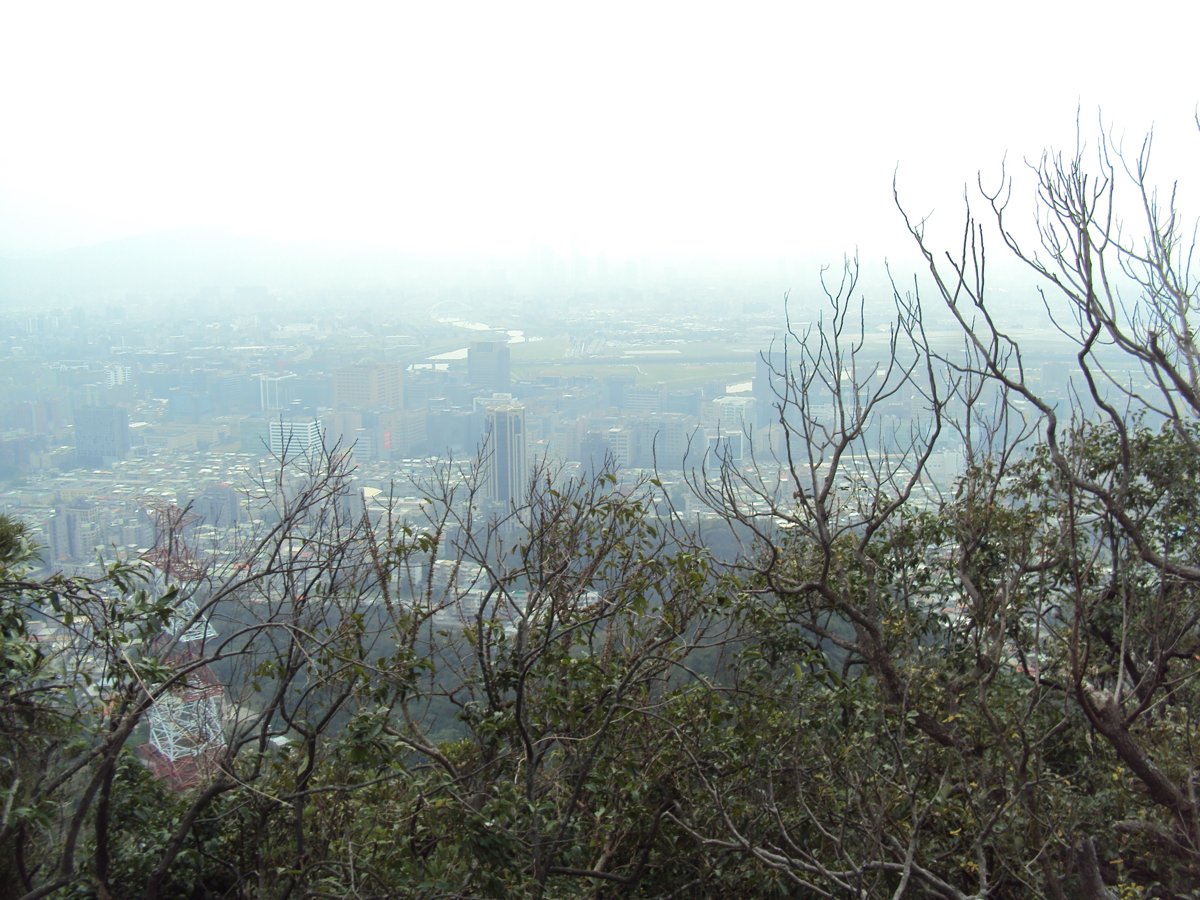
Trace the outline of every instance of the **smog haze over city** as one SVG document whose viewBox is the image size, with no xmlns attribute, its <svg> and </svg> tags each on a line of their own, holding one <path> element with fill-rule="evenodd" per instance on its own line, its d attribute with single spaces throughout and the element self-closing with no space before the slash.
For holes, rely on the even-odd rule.
<svg viewBox="0 0 1200 900">
<path fill-rule="evenodd" d="M 1014 209 L 1029 203 L 1034 186 L 1025 162 L 1108 129 L 1133 154 L 1155 129 L 1155 171 L 1184 179 L 1194 171 L 1194 82 L 1188 33 L 1104 4 L 1081 9 L 1028 2 L 968 11 L 960 4 L 868 5 L 524 4 L 176 5 L 13 4 L 0 20 L 0 313 L 5 323 L 0 467 L 8 510 L 29 520 L 51 566 L 90 566 L 97 549 L 135 554 L 154 542 L 145 497 L 186 504 L 255 470 L 277 441 L 317 424 L 326 441 L 353 447 L 365 488 L 380 490 L 425 459 L 473 456 L 500 403 L 526 411 L 528 455 L 580 467 L 610 454 L 624 470 L 677 469 L 687 449 L 722 447 L 719 434 L 771 424 L 772 386 L 760 363 L 785 326 L 785 295 L 794 326 L 818 319 L 823 266 L 837 284 L 845 257 L 862 260 L 857 292 L 868 309 L 868 351 L 886 357 L 893 277 L 907 292 L 924 266 L 893 198 L 951 247 L 961 236 L 964 192 L 1015 175 Z M 1040 305 L 1016 276 L 1001 286 L 1021 314 Z M 917 407 L 900 403 L 888 415 L 903 422 Z"/>
</svg>

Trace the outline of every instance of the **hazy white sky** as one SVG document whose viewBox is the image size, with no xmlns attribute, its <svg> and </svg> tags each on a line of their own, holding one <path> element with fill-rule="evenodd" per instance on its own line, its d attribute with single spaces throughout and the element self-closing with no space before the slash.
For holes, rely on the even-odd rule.
<svg viewBox="0 0 1200 900">
<path fill-rule="evenodd" d="M 1093 2 L 913 3 L 689 3 L 255 3 L 7 3 L 0 16 L 0 254 L 27 252 L 170 228 L 214 227 L 270 237 L 372 242 L 420 251 L 528 252 L 539 247 L 623 254 L 685 253 L 734 256 L 884 247 L 899 237 L 889 190 L 894 167 L 914 208 L 955 217 L 963 183 L 975 173 L 1072 141 L 1077 108 L 1090 131 L 1101 106 L 1107 119 L 1133 139 L 1155 124 L 1161 173 L 1193 180 L 1200 140 L 1191 121 L 1200 92 L 1192 22 L 1179 3 L 1113 4 Z"/>
</svg>

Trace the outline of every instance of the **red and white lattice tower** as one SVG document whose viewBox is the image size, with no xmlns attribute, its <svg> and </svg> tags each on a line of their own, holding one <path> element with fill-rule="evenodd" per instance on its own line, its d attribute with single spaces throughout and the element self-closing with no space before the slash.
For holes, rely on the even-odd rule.
<svg viewBox="0 0 1200 900">
<path fill-rule="evenodd" d="M 216 758 L 226 745 L 222 725 L 222 707 L 225 690 L 208 665 L 203 662 L 206 642 L 214 640 L 217 634 L 191 599 L 181 599 L 161 634 L 152 644 L 162 655 L 162 662 L 173 670 L 188 670 L 176 686 L 156 699 L 148 712 L 149 741 L 140 748 L 140 754 L 154 772 L 180 790 L 197 785 L 215 765 Z M 201 571 L 182 535 L 190 518 L 174 504 L 152 505 L 158 529 L 155 547 L 142 557 L 162 572 L 165 582 L 197 582 Z"/>
<path fill-rule="evenodd" d="M 202 567 L 187 541 L 187 531 L 200 520 L 198 516 L 172 502 L 159 498 L 142 498 L 141 503 L 154 520 L 155 532 L 155 545 L 141 557 L 162 572 L 168 583 L 198 581 L 202 575 Z"/>
</svg>

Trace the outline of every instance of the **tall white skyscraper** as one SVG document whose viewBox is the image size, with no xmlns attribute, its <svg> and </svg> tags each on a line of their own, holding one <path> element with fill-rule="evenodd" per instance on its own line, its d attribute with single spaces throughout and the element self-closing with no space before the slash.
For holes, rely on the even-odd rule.
<svg viewBox="0 0 1200 900">
<path fill-rule="evenodd" d="M 324 447 L 324 430 L 318 420 L 296 421 L 277 420 L 270 423 L 269 438 L 269 447 L 271 454 L 283 461 L 291 461 L 301 458 L 309 458 Z"/>
<path fill-rule="evenodd" d="M 529 473 L 525 421 L 525 407 L 516 404 L 505 403 L 487 408 L 487 434 L 485 446 L 487 471 L 485 487 L 487 500 L 506 505 L 523 502 L 528 489 Z"/>
<path fill-rule="evenodd" d="M 741 434 L 752 430 L 756 423 L 756 401 L 753 396 L 739 395 L 728 395 L 712 400 L 712 425 L 725 434 Z"/>
</svg>

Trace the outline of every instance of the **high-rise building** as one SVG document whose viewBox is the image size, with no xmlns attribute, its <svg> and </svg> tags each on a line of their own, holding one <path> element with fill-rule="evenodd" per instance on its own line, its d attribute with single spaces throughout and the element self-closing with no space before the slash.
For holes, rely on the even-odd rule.
<svg viewBox="0 0 1200 900">
<path fill-rule="evenodd" d="M 635 454 L 635 430 L 630 427 L 614 426 L 605 433 L 606 441 L 614 463 L 620 467 L 630 466 L 633 462 Z"/>
<path fill-rule="evenodd" d="M 510 359 L 510 350 L 507 343 L 497 341 L 473 342 L 468 350 L 468 382 L 473 385 L 488 388 L 494 391 L 508 391 L 511 384 Z"/>
<path fill-rule="evenodd" d="M 395 409 L 403 406 L 403 393 L 402 366 L 395 364 L 360 364 L 335 370 L 333 377 L 334 401 L 335 408 L 376 408 Z"/>
<path fill-rule="evenodd" d="M 427 437 L 427 416 L 425 410 L 391 410 L 382 412 L 376 418 L 376 442 L 377 452 L 380 458 L 399 458 L 409 455 L 414 455 L 418 448 L 425 444 Z"/>
<path fill-rule="evenodd" d="M 651 415 L 663 413 L 666 396 L 665 384 L 658 384 L 644 388 L 630 388 L 625 391 L 621 410 L 628 415 Z"/>
<path fill-rule="evenodd" d="M 756 423 L 756 401 L 753 396 L 743 395 L 726 395 L 714 399 L 711 404 L 712 424 L 715 428 L 726 434 L 738 434 L 750 431 Z"/>
<path fill-rule="evenodd" d="M 781 350 L 773 347 L 759 355 L 756 361 L 756 370 L 753 382 L 753 398 L 755 402 L 755 414 L 756 424 L 761 427 L 769 425 L 779 421 L 781 406 L 787 407 L 788 386 L 785 370 L 786 360 Z"/>
<path fill-rule="evenodd" d="M 104 369 L 104 378 L 106 387 L 112 389 L 127 384 L 131 379 L 131 370 L 129 366 L 113 364 L 114 365 L 106 365 Z"/>
<path fill-rule="evenodd" d="M 487 472 L 485 487 L 487 498 L 492 502 L 507 505 L 521 502 L 527 493 L 529 477 L 524 406 L 506 403 L 491 407 L 487 411 L 487 436 L 484 444 Z"/>
<path fill-rule="evenodd" d="M 682 414 L 672 413 L 633 421 L 636 439 L 633 445 L 634 453 L 631 464 L 635 466 L 659 468 L 669 470 L 684 468 L 687 456 L 693 452 L 693 439 L 695 431 L 694 419 Z"/>
<path fill-rule="evenodd" d="M 273 375 L 263 373 L 260 377 L 260 409 L 267 411 L 275 411 L 287 409 L 295 398 L 294 383 L 296 378 L 296 374 Z"/>
<path fill-rule="evenodd" d="M 81 408 L 76 411 L 74 429 L 78 463 L 85 466 L 104 466 L 125 458 L 130 450 L 128 415 L 123 408 L 98 406 Z"/>
<path fill-rule="evenodd" d="M 278 420 L 270 423 L 269 430 L 269 449 L 272 455 L 284 462 L 311 457 L 322 450 L 324 446 L 324 430 L 318 420 L 296 421 Z"/>
</svg>

